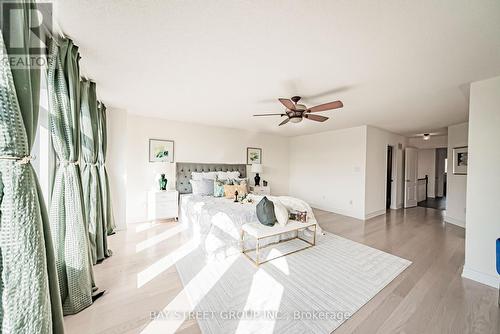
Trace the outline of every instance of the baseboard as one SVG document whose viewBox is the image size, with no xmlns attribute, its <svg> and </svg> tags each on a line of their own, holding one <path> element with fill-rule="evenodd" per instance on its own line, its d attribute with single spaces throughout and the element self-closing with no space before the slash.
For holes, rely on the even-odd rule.
<svg viewBox="0 0 500 334">
<path fill-rule="evenodd" d="M 459 226 L 463 228 L 467 227 L 466 226 L 465 221 L 460 219 L 454 218 L 447 215 L 445 215 L 444 220 L 447 224 L 448 223 Z"/>
<path fill-rule="evenodd" d="M 365 214 L 364 220 L 366 220 L 382 215 L 386 213 L 386 209 L 381 210 L 375 211 L 374 212 L 367 214 Z"/>
<path fill-rule="evenodd" d="M 360 215 L 358 215 L 350 211 L 343 210 L 335 208 L 326 207 L 321 205 L 317 205 L 313 203 L 310 203 L 310 205 L 313 209 L 314 208 L 324 211 L 335 213 L 341 215 L 350 217 L 355 218 L 360 220 L 364 220 L 364 217 Z"/>
<path fill-rule="evenodd" d="M 392 210 L 398 210 L 403 208 L 403 204 L 401 203 L 397 204 L 396 206 L 392 206 L 392 204 L 390 208 Z"/>
<path fill-rule="evenodd" d="M 500 276 L 496 275 L 492 275 L 481 272 L 468 268 L 464 266 L 462 274 L 462 277 L 473 280 L 480 283 L 490 286 L 494 288 L 499 289 L 500 280 Z"/>
</svg>

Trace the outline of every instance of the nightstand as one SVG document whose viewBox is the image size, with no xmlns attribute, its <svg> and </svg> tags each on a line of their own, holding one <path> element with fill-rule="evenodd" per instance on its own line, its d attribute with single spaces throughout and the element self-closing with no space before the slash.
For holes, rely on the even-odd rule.
<svg viewBox="0 0 500 334">
<path fill-rule="evenodd" d="M 167 190 L 163 191 L 150 191 L 148 194 L 148 219 L 150 220 L 169 219 L 173 218 L 178 219 L 178 192 L 175 190 Z"/>
<path fill-rule="evenodd" d="M 269 185 L 267 186 L 255 186 L 251 187 L 251 193 L 257 195 L 261 195 L 270 196 L 271 194 L 270 186 Z"/>
</svg>

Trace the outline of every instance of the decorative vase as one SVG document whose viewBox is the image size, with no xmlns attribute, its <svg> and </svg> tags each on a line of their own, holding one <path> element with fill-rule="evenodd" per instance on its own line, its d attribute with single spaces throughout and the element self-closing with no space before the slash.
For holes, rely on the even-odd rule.
<svg viewBox="0 0 500 334">
<path fill-rule="evenodd" d="M 161 174 L 161 179 L 160 177 L 159 184 L 160 190 L 164 191 L 165 189 L 166 191 L 168 181 L 165 176 L 165 174 Z"/>
<path fill-rule="evenodd" d="M 260 178 L 259 173 L 256 173 L 256 174 L 255 178 L 254 176 L 255 186 L 260 186 Z"/>
</svg>

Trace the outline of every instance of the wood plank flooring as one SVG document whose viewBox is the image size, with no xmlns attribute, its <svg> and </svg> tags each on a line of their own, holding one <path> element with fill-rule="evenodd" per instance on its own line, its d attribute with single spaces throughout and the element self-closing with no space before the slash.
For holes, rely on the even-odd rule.
<svg viewBox="0 0 500 334">
<path fill-rule="evenodd" d="M 387 215 L 374 218 L 365 222 L 325 211 L 315 210 L 316 217 L 324 230 L 410 260 L 413 264 L 340 327 L 334 333 L 500 333 L 500 309 L 497 303 L 498 290 L 461 277 L 464 260 L 464 229 L 443 223 L 442 211 L 418 207 L 406 210 L 389 211 Z M 174 299 L 183 288 L 173 263 L 175 251 L 185 243 L 179 232 L 182 225 L 175 222 L 154 222 L 129 225 L 128 230 L 110 237 L 109 242 L 115 254 L 109 259 L 94 267 L 97 285 L 108 292 L 90 307 L 76 315 L 64 317 L 67 333 L 107 333 L 139 333 L 150 321 L 151 312 L 160 311 Z M 200 333 L 197 323 L 192 320 L 182 323 L 178 333 Z"/>
</svg>

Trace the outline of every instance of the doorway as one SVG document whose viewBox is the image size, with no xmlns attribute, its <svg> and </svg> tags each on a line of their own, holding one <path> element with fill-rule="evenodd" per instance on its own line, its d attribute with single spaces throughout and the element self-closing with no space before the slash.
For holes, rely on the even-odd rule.
<svg viewBox="0 0 500 334">
<path fill-rule="evenodd" d="M 387 150 L 387 167 L 386 188 L 386 209 L 390 209 L 392 200 L 392 193 L 393 171 L 393 147 L 388 145 Z"/>
<path fill-rule="evenodd" d="M 419 150 L 419 173 L 423 174 L 424 172 L 426 179 L 418 179 L 421 180 L 425 180 L 425 196 L 419 193 L 419 201 L 418 206 L 440 210 L 446 210 L 447 176 L 447 148 L 437 148 L 435 149 Z M 433 154 L 423 154 L 431 152 Z M 420 169 L 424 170 L 421 172 Z"/>
</svg>

